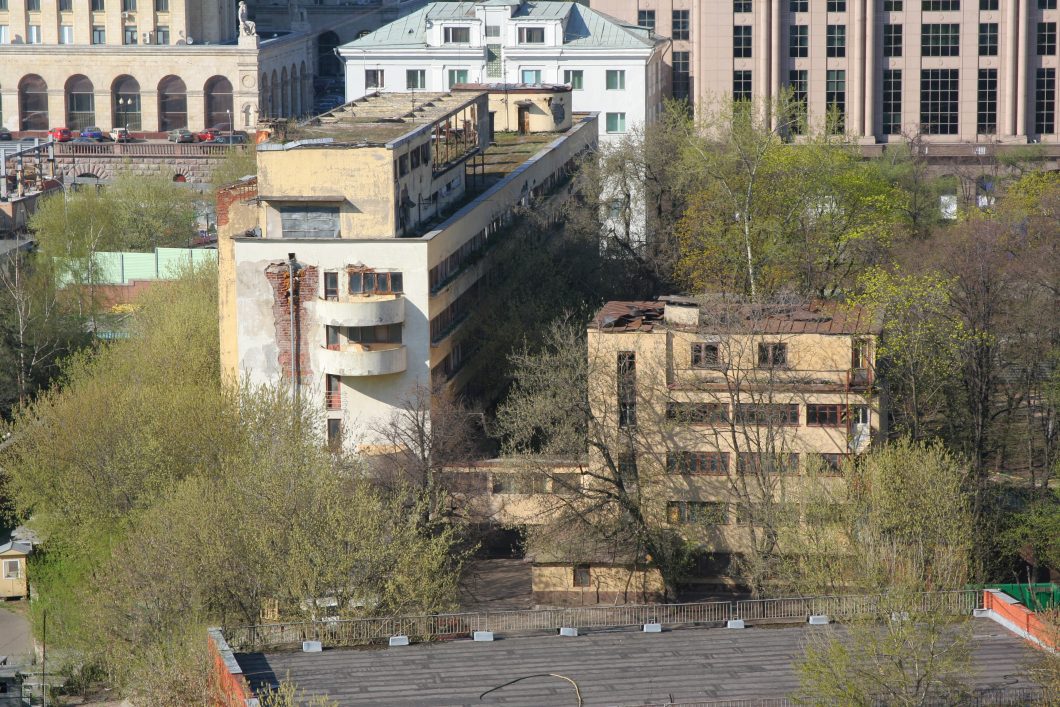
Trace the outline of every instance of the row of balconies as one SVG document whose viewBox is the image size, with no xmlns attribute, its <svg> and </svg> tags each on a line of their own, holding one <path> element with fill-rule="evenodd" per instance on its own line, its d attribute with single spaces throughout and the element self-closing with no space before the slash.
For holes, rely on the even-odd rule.
<svg viewBox="0 0 1060 707">
<path fill-rule="evenodd" d="M 407 367 L 407 349 L 403 343 L 350 343 L 331 345 L 322 345 L 318 355 L 321 368 L 324 373 L 347 377 L 379 376 L 403 372 Z M 346 327 L 366 327 L 383 326 L 403 323 L 405 318 L 404 306 L 405 300 L 401 294 L 355 295 L 338 299 L 317 299 L 311 304 L 319 321 L 327 326 Z M 330 394 L 327 400 L 329 409 L 338 409 L 342 402 Z"/>
</svg>

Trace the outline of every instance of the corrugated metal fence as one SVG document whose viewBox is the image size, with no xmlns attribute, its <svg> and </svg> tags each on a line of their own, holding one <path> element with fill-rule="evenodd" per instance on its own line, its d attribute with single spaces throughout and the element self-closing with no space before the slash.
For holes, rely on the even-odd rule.
<svg viewBox="0 0 1060 707">
<path fill-rule="evenodd" d="M 851 595 L 693 603 L 579 607 L 575 608 L 404 616 L 289 623 L 275 623 L 225 628 L 224 637 L 234 651 L 251 651 L 296 644 L 309 640 L 321 641 L 323 645 L 332 647 L 365 645 L 385 641 L 389 636 L 404 635 L 419 641 L 467 636 L 476 631 L 490 631 L 500 634 L 515 634 L 557 630 L 562 627 L 591 628 L 619 628 L 654 623 L 671 625 L 717 624 L 736 619 L 748 621 L 805 620 L 811 615 L 827 615 L 835 617 L 870 616 L 880 611 L 881 597 Z M 969 615 L 982 605 L 982 593 L 974 590 L 922 594 L 921 599 L 923 609 L 941 610 L 953 615 Z"/>
</svg>

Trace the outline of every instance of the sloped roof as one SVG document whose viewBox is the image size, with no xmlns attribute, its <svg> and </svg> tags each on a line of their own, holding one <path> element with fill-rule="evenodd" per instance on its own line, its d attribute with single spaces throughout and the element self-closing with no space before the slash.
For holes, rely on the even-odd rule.
<svg viewBox="0 0 1060 707">
<path fill-rule="evenodd" d="M 28 543 L 22 543 L 14 541 L 10 541 L 0 546 L 0 555 L 10 552 L 14 552 L 26 555 L 29 555 L 32 551 L 32 546 Z"/>
<path fill-rule="evenodd" d="M 564 47 L 587 48 L 651 48 L 658 41 L 645 29 L 627 23 L 573 2 L 538 1 L 522 4 L 513 17 L 549 20 L 568 18 L 564 41 Z M 478 2 L 434 2 L 342 47 L 356 49 L 414 47 L 426 47 L 426 21 L 465 20 L 473 17 L 475 5 L 516 5 L 510 0 L 487 0 Z"/>
</svg>

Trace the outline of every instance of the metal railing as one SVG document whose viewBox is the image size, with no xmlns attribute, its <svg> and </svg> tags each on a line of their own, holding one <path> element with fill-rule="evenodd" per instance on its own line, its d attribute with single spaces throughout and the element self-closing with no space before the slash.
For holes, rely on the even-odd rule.
<svg viewBox="0 0 1060 707">
<path fill-rule="evenodd" d="M 404 635 L 419 641 L 467 636 L 477 631 L 511 634 L 558 630 L 563 627 L 590 628 L 619 628 L 654 623 L 669 625 L 717 624 L 737 619 L 746 621 L 805 620 L 812 615 L 826 615 L 834 617 L 863 617 L 876 615 L 887 606 L 879 595 L 851 595 L 714 602 L 579 607 L 572 608 L 344 619 L 228 627 L 223 635 L 234 651 L 250 651 L 295 644 L 312 639 L 330 647 L 365 645 L 386 640 L 389 636 Z M 952 615 L 969 615 L 982 605 L 982 592 L 975 590 L 921 594 L 921 608 L 942 611 Z"/>
<path fill-rule="evenodd" d="M 202 156 L 217 156 L 224 155 L 234 150 L 245 150 L 247 145 L 236 145 L 193 143 L 150 142 L 146 143 L 55 143 L 55 157 L 72 156 L 164 156 L 168 157 L 177 156 L 193 157 Z"/>
</svg>

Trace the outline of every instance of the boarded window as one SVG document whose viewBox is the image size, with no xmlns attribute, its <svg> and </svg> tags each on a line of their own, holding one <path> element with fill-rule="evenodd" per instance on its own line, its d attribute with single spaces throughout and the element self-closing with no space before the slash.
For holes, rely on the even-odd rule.
<svg viewBox="0 0 1060 707">
<path fill-rule="evenodd" d="M 335 207 L 318 207 L 286 206 L 280 208 L 282 237 L 299 239 L 334 238 L 339 238 L 339 209 Z"/>
</svg>

